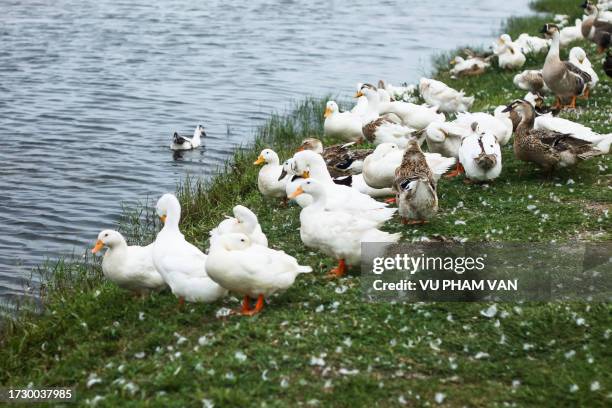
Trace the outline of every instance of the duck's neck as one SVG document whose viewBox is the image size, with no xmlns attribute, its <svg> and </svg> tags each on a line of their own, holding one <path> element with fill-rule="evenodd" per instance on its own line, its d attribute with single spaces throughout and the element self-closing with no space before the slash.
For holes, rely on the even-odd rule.
<svg viewBox="0 0 612 408">
<path fill-rule="evenodd" d="M 516 136 L 521 137 L 527 134 L 534 127 L 535 117 L 535 112 L 534 108 L 530 104 L 530 109 L 521 112 L 521 120 L 516 129 Z"/>
<path fill-rule="evenodd" d="M 278 157 L 276 156 L 275 158 L 274 156 L 267 160 L 265 166 L 275 167 L 279 166 L 280 161 Z"/>
<path fill-rule="evenodd" d="M 560 60 L 560 35 L 558 32 L 554 32 L 552 36 L 552 40 L 550 48 L 546 58 L 546 63 L 550 63 L 559 62 Z"/>
<path fill-rule="evenodd" d="M 316 165 L 314 166 L 310 166 L 310 168 L 309 172 L 311 173 L 311 177 L 319 181 L 325 182 L 329 182 L 333 183 L 333 180 L 330 174 L 325 165 Z"/>
<path fill-rule="evenodd" d="M 120 257 L 120 256 L 124 255 L 127 250 L 128 246 L 126 241 L 122 238 L 123 239 L 119 242 L 113 245 L 112 248 L 110 245 L 105 255 L 106 256 L 116 256 Z"/>
<path fill-rule="evenodd" d="M 319 192 L 311 195 L 313 199 L 312 203 L 307 207 L 307 208 L 311 210 L 320 211 L 324 210 L 327 202 L 327 200 L 325 192 Z"/>
<path fill-rule="evenodd" d="M 379 115 L 380 109 L 380 97 L 378 93 L 376 92 L 369 92 L 366 96 L 368 103 L 368 109 L 371 114 L 374 114 Z"/>
<path fill-rule="evenodd" d="M 192 139 L 192 144 L 200 144 L 201 140 L 200 135 L 200 130 L 198 129 L 197 128 L 194 132 Z"/>
<path fill-rule="evenodd" d="M 179 225 L 181 214 L 181 209 L 180 204 L 174 202 L 169 205 L 167 210 L 165 223 L 163 229 L 169 231 L 179 231 Z"/>
</svg>

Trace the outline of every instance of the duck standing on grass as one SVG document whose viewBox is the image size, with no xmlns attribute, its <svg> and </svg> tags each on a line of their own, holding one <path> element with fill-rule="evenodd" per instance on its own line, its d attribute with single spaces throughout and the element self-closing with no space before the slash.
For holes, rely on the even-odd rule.
<svg viewBox="0 0 612 408">
<path fill-rule="evenodd" d="M 303 194 L 309 194 L 313 199 L 312 203 L 301 210 L 300 217 L 300 237 L 305 246 L 316 249 L 338 260 L 338 266 L 330 271 L 329 277 L 341 277 L 346 274 L 347 266 L 358 265 L 361 259 L 361 243 L 376 242 L 395 243 L 400 239 L 401 234 L 391 234 L 377 229 L 379 222 L 361 217 L 354 213 L 346 212 L 340 209 L 328 210 L 327 205 L 328 191 L 324 184 L 314 179 L 309 178 L 303 181 L 298 188 L 289 198 L 293 199 Z"/>
<path fill-rule="evenodd" d="M 277 153 L 270 149 L 263 149 L 254 164 L 255 165 L 263 165 L 258 174 L 258 188 L 262 195 L 266 197 L 278 198 L 285 199 L 285 187 L 287 182 L 286 178 L 281 177 L 283 170 Z"/>
<path fill-rule="evenodd" d="M 157 202 L 156 210 L 164 226 L 158 234 L 153 245 L 153 263 L 174 294 L 179 298 L 179 305 L 183 305 L 185 301 L 211 303 L 227 294 L 226 290 L 210 279 L 205 268 L 207 256 L 195 246 L 185 240 L 184 236 L 179 229 L 179 224 L 181 213 L 181 207 L 177 198 L 172 194 L 165 194 Z"/>
<path fill-rule="evenodd" d="M 458 152 L 459 160 L 465 170 L 466 178 L 466 182 L 484 182 L 496 179 L 501 174 L 502 168 L 502 160 L 501 149 L 495 137 L 489 133 L 478 131 L 478 123 L 472 125 L 472 133 L 463 140 Z"/>
<path fill-rule="evenodd" d="M 91 251 L 94 255 L 105 247 L 108 248 L 104 255 L 102 262 L 102 269 L 104 276 L 121 287 L 135 292 L 140 294 L 144 294 L 150 291 L 155 291 L 163 289 L 166 285 L 163 278 L 156 269 L 153 263 L 152 254 L 153 244 L 144 247 L 138 246 L 128 246 L 124 238 L 119 232 L 112 230 L 105 230 L 99 233 L 97 241 Z"/>
<path fill-rule="evenodd" d="M 598 75 L 592 67 L 592 65 L 587 56 L 585 51 L 580 47 L 573 47 L 570 51 L 569 58 L 569 62 L 573 64 L 581 70 L 589 75 L 591 79 L 588 83 L 585 91 L 583 95 L 585 98 L 589 98 L 591 89 L 592 91 L 598 83 L 599 79 Z"/>
<path fill-rule="evenodd" d="M 337 137 L 349 142 L 361 142 L 363 138 L 362 127 L 362 119 L 360 115 L 349 111 L 345 112 L 340 112 L 338 105 L 335 101 L 327 101 L 326 108 L 324 114 L 325 119 L 324 124 L 324 134 L 328 137 Z"/>
<path fill-rule="evenodd" d="M 312 272 L 312 267 L 299 265 L 296 259 L 282 251 L 272 249 L 253 243 L 247 235 L 239 233 L 232 233 L 217 237 L 212 243 L 206 263 L 206 269 L 210 277 L 221 286 L 236 294 L 243 296 L 243 301 L 240 313 L 247 316 L 252 316 L 260 312 L 264 306 L 264 299 L 279 291 L 283 291 L 291 287 L 299 274 Z M 249 299 L 257 299 L 255 307 L 251 308 Z"/>
<path fill-rule="evenodd" d="M 587 88 L 589 83 L 592 79 L 590 75 L 568 61 L 562 61 L 560 58 L 559 28 L 553 24 L 546 24 L 540 31 L 546 35 L 552 37 L 552 43 L 546 58 L 542 72 L 545 84 L 557 98 L 556 104 L 552 109 L 557 109 L 565 107 L 576 108 L 576 101 L 577 97 L 583 94 Z M 569 99 L 571 101 L 569 105 L 562 104 Z"/>
<path fill-rule="evenodd" d="M 241 205 L 237 205 L 233 207 L 234 217 L 228 217 L 224 220 L 215 228 L 210 231 L 211 241 L 220 236 L 235 233 L 242 233 L 248 236 L 251 242 L 266 247 L 268 246 L 268 241 L 266 235 L 263 233 L 257 217 L 249 208 Z"/>
<path fill-rule="evenodd" d="M 174 132 L 173 136 L 173 140 L 170 146 L 171 149 L 175 151 L 187 150 L 191 150 L 201 146 L 201 138 L 206 137 L 206 134 L 202 125 L 198 125 L 194 131 L 193 137 L 191 138 L 184 137 L 179 135 L 178 132 Z"/>
<path fill-rule="evenodd" d="M 612 43 L 612 24 L 611 22 L 600 19 L 600 11 L 594 4 L 589 1 L 586 1 L 580 6 L 585 9 L 587 16 L 583 19 L 581 29 L 583 37 L 591 41 L 597 45 L 597 49 L 600 54 L 610 47 Z"/>
<path fill-rule="evenodd" d="M 522 100 L 516 100 L 507 107 L 505 111 L 510 112 L 514 111 L 518 114 L 521 120 L 515 132 L 514 148 L 515 157 L 519 160 L 534 163 L 543 169 L 546 173 L 551 174 L 556 169 L 573 166 L 580 160 L 585 160 L 603 154 L 601 150 L 597 149 L 590 143 L 570 135 L 544 129 L 534 129 L 535 115 L 535 109 L 529 102 Z"/>
</svg>

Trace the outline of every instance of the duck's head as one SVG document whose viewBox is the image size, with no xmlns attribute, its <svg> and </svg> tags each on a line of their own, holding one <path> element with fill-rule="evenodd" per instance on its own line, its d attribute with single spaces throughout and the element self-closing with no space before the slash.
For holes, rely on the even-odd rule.
<svg viewBox="0 0 612 408">
<path fill-rule="evenodd" d="M 540 94 L 530 92 L 526 94 L 524 99 L 536 108 L 540 108 L 542 107 L 544 103 L 544 99 L 543 98 Z"/>
<path fill-rule="evenodd" d="M 298 147 L 297 152 L 307 150 L 309 150 L 319 154 L 322 154 L 324 150 L 323 145 L 323 144 L 320 139 L 314 138 L 308 138 L 303 140 L 302 144 Z"/>
<path fill-rule="evenodd" d="M 592 2 L 587 0 L 579 6 L 584 9 L 586 14 L 590 16 L 599 14 L 598 13 L 598 8 Z"/>
<path fill-rule="evenodd" d="M 201 138 L 204 138 L 206 135 L 204 127 L 201 124 L 197 126 L 194 131 L 194 137 L 197 136 Z"/>
<path fill-rule="evenodd" d="M 559 27 L 555 24 L 551 23 L 547 23 L 549 24 L 546 24 L 541 28 L 540 33 L 544 34 L 544 36 L 548 38 L 552 37 L 555 33 L 559 35 Z"/>
<path fill-rule="evenodd" d="M 328 101 L 326 105 L 326 108 L 324 112 L 324 117 L 327 118 L 338 112 L 339 112 L 339 108 L 336 102 L 334 101 Z"/>
<path fill-rule="evenodd" d="M 368 83 L 363 83 L 354 96 L 356 98 L 363 97 L 361 96 L 369 97 L 367 96 L 374 97 L 374 96 L 378 97 L 378 92 L 377 88 L 373 85 Z"/>
<path fill-rule="evenodd" d="M 162 196 L 158 201 L 156 205 L 156 211 L 161 221 L 165 224 L 168 216 L 168 213 L 172 211 L 178 211 L 180 219 L 180 204 L 178 200 L 174 194 L 168 193 Z"/>
<path fill-rule="evenodd" d="M 119 232 L 112 230 L 104 230 L 99 233 L 96 244 L 90 251 L 94 254 L 106 247 L 112 248 L 118 245 L 125 243 L 123 236 Z"/>
<path fill-rule="evenodd" d="M 473 159 L 479 167 L 486 171 L 491 170 L 497 163 L 497 157 L 495 153 L 495 145 L 498 143 L 494 135 L 484 132 L 486 133 L 479 134 L 478 139 L 478 143 L 480 148 L 480 152 L 478 156 Z"/>
<path fill-rule="evenodd" d="M 408 142 L 405 152 L 405 157 L 413 155 L 418 153 L 422 153 L 418 140 L 414 139 L 413 139 Z"/>
<path fill-rule="evenodd" d="M 425 78 L 421 78 L 419 82 L 419 89 L 421 93 L 422 93 L 429 89 L 430 88 L 432 83 L 430 79 Z"/>
<path fill-rule="evenodd" d="M 279 158 L 277 154 L 277 153 L 270 149 L 266 149 L 262 150 L 257 159 L 253 164 L 255 165 L 268 164 L 278 164 L 279 162 Z"/>
<path fill-rule="evenodd" d="M 507 106 L 501 113 L 517 112 L 521 117 L 525 117 L 525 115 L 529 113 L 533 113 L 534 107 L 530 103 L 526 101 L 521 99 L 517 99 Z"/>
<path fill-rule="evenodd" d="M 459 56 L 455 56 L 450 62 L 451 65 L 455 65 L 463 62 L 466 60 L 463 57 Z"/>
<path fill-rule="evenodd" d="M 316 198 L 324 194 L 324 186 L 318 181 L 314 179 L 309 178 L 309 179 L 304 180 L 292 194 L 287 197 L 290 199 L 294 199 L 303 194 L 308 194 Z"/>
<path fill-rule="evenodd" d="M 579 62 L 582 65 L 587 57 L 586 52 L 580 47 L 573 47 L 570 51 L 569 58 L 570 56 L 570 60 L 574 60 Z"/>
<path fill-rule="evenodd" d="M 374 151 L 373 154 L 377 156 L 378 157 L 383 157 L 390 153 L 395 152 L 393 151 L 398 151 L 399 149 L 398 145 L 394 143 L 390 143 L 386 142 L 388 143 L 382 143 L 377 146 Z"/>
<path fill-rule="evenodd" d="M 214 237 L 214 242 L 215 246 L 221 245 L 226 251 L 238 251 L 243 250 L 251 246 L 251 241 L 246 234 L 238 233 L 232 233 Z"/>
<path fill-rule="evenodd" d="M 240 205 L 236 205 L 233 209 L 233 213 L 235 218 L 238 223 L 249 225 L 254 225 L 258 224 L 258 220 L 256 215 L 248 208 L 244 206 Z"/>
<path fill-rule="evenodd" d="M 316 169 L 325 168 L 327 167 L 321 155 L 309 150 L 305 150 L 297 153 L 293 156 L 294 160 L 292 164 L 292 169 L 295 174 L 303 178 L 307 179 L 311 176 L 311 172 Z"/>
</svg>

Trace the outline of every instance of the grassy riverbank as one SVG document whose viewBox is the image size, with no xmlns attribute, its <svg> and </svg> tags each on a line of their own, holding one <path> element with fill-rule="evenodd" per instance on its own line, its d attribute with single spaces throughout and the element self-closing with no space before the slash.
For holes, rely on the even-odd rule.
<svg viewBox="0 0 612 408">
<path fill-rule="evenodd" d="M 76 386 L 79 404 L 97 402 L 98 406 L 178 406 L 201 406 L 204 400 L 218 406 L 389 406 L 406 405 L 487 406 L 515 403 L 520 406 L 606 406 L 612 401 L 611 351 L 612 307 L 608 304 L 564 303 L 538 304 L 499 304 L 494 319 L 480 314 L 489 304 L 366 304 L 362 301 L 358 269 L 339 282 L 322 279 L 334 261 L 300 245 L 298 209 L 262 199 L 256 187 L 257 170 L 252 164 L 261 148 L 271 147 L 287 158 L 302 138 L 321 135 L 324 100 L 306 100 L 287 116 L 274 116 L 260 132 L 254 148 L 238 151 L 229 166 L 209 184 L 192 179 L 178 189 L 184 217 L 180 226 L 187 238 L 201 248 L 207 248 L 208 232 L 239 202 L 255 210 L 272 246 L 297 256 L 301 263 L 311 265 L 316 273 L 300 277 L 295 287 L 271 300 L 262 314 L 254 318 L 222 317 L 224 309 L 238 306 L 237 298 L 212 305 L 191 305 L 179 312 L 175 296 L 165 293 L 139 300 L 103 280 L 98 266 L 89 259 L 48 267 L 43 299 L 44 313 L 38 316 L 23 310 L 15 320 L 5 324 L 0 351 L 0 384 L 24 387 Z M 428 226 L 413 228 L 394 221 L 387 230 L 403 232 L 405 241 L 435 234 L 478 241 L 610 240 L 611 156 L 594 159 L 551 180 L 542 177 L 535 168 L 515 161 L 510 147 L 505 147 L 503 176 L 488 187 L 463 185 L 461 178 L 440 181 L 441 213 Z M 512 86 L 513 73 L 494 68 L 480 78 L 450 79 L 446 66 L 438 66 L 438 78 L 477 97 L 473 111 L 490 110 L 525 94 Z M 611 81 L 602 73 L 600 61 L 591 58 L 602 80 L 590 101 L 580 103 L 580 110 L 562 114 L 602 132 L 610 132 Z M 150 211 L 128 213 L 120 228 L 136 242 L 151 242 L 158 227 Z M 509 20 L 508 31 L 514 37 L 524 31 L 536 35 L 546 16 Z M 535 7 L 540 11 L 579 14 L 578 2 L 566 0 L 538 0 Z M 526 67 L 541 67 L 544 55 L 529 58 Z M 593 45 L 581 43 L 590 57 L 595 56 Z"/>
</svg>

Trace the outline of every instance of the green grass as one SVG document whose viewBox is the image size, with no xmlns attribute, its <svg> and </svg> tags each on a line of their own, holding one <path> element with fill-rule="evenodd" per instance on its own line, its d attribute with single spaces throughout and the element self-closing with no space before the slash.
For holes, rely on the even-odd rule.
<svg viewBox="0 0 612 408">
<path fill-rule="evenodd" d="M 41 315 L 25 304 L 13 319 L 5 321 L 0 351 L 0 385 L 76 386 L 79 405 L 96 400 L 99 406 L 201 406 L 206 399 L 218 406 L 396 406 L 405 401 L 408 406 L 436 405 L 436 393 L 443 393 L 445 406 L 501 406 L 507 403 L 522 406 L 609 406 L 612 396 L 611 360 L 612 310 L 609 304 L 561 303 L 499 304 L 497 318 L 489 319 L 479 314 L 489 304 L 471 303 L 384 304 L 362 302 L 358 270 L 338 282 L 322 279 L 334 261 L 302 246 L 299 236 L 299 209 L 263 199 L 256 188 L 257 168 L 251 165 L 261 148 L 272 146 L 283 157 L 289 156 L 303 137 L 321 135 L 324 100 L 305 100 L 288 116 L 273 116 L 261 130 L 253 147 L 237 151 L 231 162 L 212 181 L 186 180 L 178 191 L 184 214 L 181 227 L 187 238 L 203 249 L 208 247 L 208 232 L 239 202 L 255 210 L 272 246 L 286 251 L 315 269 L 313 274 L 300 276 L 294 288 L 272 298 L 263 313 L 253 318 L 216 316 L 224 308 L 235 308 L 239 301 L 233 297 L 213 305 L 192 304 L 179 312 L 176 299 L 169 292 L 138 299 L 102 279 L 98 263 L 88 257 L 41 267 L 45 280 Z M 536 168 L 515 161 L 510 147 L 505 147 L 503 176 L 487 187 L 464 185 L 461 179 L 440 181 L 440 214 L 427 227 L 405 228 L 396 220 L 385 228 L 403 232 L 405 241 L 435 234 L 478 241 L 610 241 L 610 156 L 598 158 L 547 180 Z M 474 110 L 488 110 L 524 95 L 512 86 L 513 73 L 494 68 L 482 77 L 454 80 L 440 65 L 436 77 L 477 97 Z M 562 114 L 604 132 L 610 132 L 610 80 L 601 73 L 601 82 L 589 102 L 581 102 L 578 112 Z M 135 243 L 150 243 L 159 227 L 150 208 L 127 210 L 119 228 Z M 509 31 L 513 36 L 524 30 L 534 34 L 547 17 L 541 16 L 510 20 Z M 537 1 L 540 11 L 581 13 L 573 1 Z M 527 67 L 541 67 L 543 56 L 529 58 Z M 102 381 L 89 387 L 85 384 L 94 377 Z M 595 48 L 583 43 L 591 57 Z M 526 209 L 535 204 L 540 213 Z M 601 388 L 590 390 L 596 380 Z"/>
</svg>

